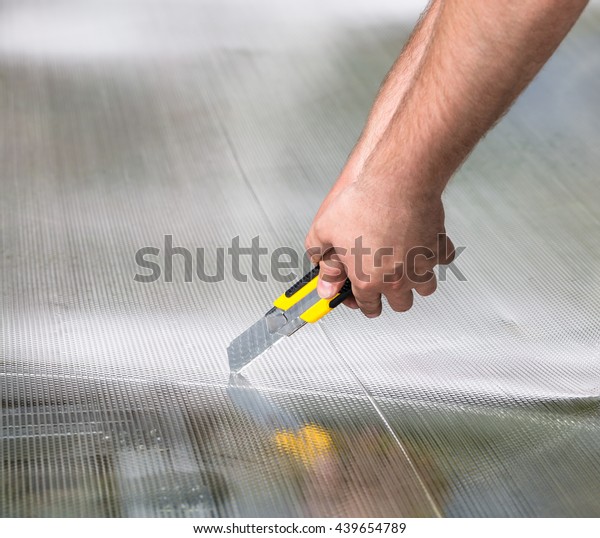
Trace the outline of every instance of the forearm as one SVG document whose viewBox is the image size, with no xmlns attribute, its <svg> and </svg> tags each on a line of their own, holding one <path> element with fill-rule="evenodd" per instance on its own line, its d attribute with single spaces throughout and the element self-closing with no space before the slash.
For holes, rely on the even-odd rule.
<svg viewBox="0 0 600 538">
<path fill-rule="evenodd" d="M 583 0 L 509 0 L 502 2 L 479 0 L 447 0 L 442 2 L 436 22 L 435 37 L 430 43 L 407 93 L 368 158 L 361 174 L 364 181 L 378 182 L 372 188 L 393 187 L 399 194 L 411 191 L 439 194 L 455 171 L 479 140 L 507 109 L 549 58 L 577 19 L 587 2 Z"/>
<path fill-rule="evenodd" d="M 321 206 L 306 238 L 306 246 L 314 261 L 321 261 L 318 290 L 321 297 L 331 298 L 339 291 L 347 276 L 351 281 L 353 297 L 347 300 L 349 306 L 360 308 L 369 318 L 381 313 L 383 294 L 394 311 L 405 312 L 413 304 L 413 290 L 422 295 L 432 294 L 436 289 L 435 265 L 450 263 L 454 249 L 446 234 L 441 193 L 448 180 L 479 140 L 498 119 L 536 74 L 565 36 L 587 3 L 583 0 L 437 0 L 433 6 L 438 12 L 430 12 L 409 44 L 414 54 L 406 50 L 392 70 L 378 97 L 366 128 L 348 165 L 350 173 L 342 175 Z M 358 237 L 362 248 L 376 253 L 387 252 L 383 257 L 356 254 Z M 424 254 L 414 257 L 415 246 Z"/>
<path fill-rule="evenodd" d="M 348 160 L 341 175 L 351 180 L 355 179 L 362 169 L 365 162 L 383 135 L 400 104 L 408 92 L 415 77 L 421 67 L 425 53 L 433 35 L 442 0 L 431 0 L 430 4 L 421 17 L 410 38 L 384 80 L 373 104 L 363 131 Z"/>
</svg>

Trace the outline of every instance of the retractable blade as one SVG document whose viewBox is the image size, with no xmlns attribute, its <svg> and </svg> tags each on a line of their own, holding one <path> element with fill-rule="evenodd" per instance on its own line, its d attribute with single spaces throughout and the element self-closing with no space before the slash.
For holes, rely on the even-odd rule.
<svg viewBox="0 0 600 538">
<path fill-rule="evenodd" d="M 284 337 L 291 335 L 307 323 L 313 323 L 319 320 L 351 295 L 351 283 L 347 279 L 337 296 L 329 299 L 321 299 L 317 292 L 317 287 L 320 267 L 316 267 L 296 282 L 284 293 L 273 302 L 273 307 L 257 322 L 231 342 L 227 349 L 230 369 L 234 372 L 238 372 L 253 360 L 279 341 Z"/>
</svg>

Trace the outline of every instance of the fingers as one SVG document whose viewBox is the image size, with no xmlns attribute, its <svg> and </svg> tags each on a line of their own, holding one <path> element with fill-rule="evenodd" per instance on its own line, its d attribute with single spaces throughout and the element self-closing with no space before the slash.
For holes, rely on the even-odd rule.
<svg viewBox="0 0 600 538">
<path fill-rule="evenodd" d="M 330 249 L 322 258 L 320 262 L 320 267 L 317 291 L 320 297 L 324 299 L 329 299 L 336 295 L 342 287 L 347 277 L 345 266 L 339 259 L 334 251 Z"/>
<path fill-rule="evenodd" d="M 414 298 L 413 295 L 412 290 L 408 289 L 409 290 L 401 290 L 386 294 L 387 301 L 391 308 L 396 312 L 406 312 L 412 307 Z"/>
<path fill-rule="evenodd" d="M 374 291 L 372 287 L 362 285 L 356 285 L 353 281 L 353 285 L 352 289 L 355 301 L 357 305 L 366 317 L 373 318 L 379 316 L 382 310 L 381 293 Z"/>
<path fill-rule="evenodd" d="M 343 303 L 344 305 L 354 310 L 358 309 L 359 308 L 357 303 L 353 296 L 349 296 Z"/>
<path fill-rule="evenodd" d="M 305 245 L 312 262 L 320 264 L 320 274 L 317 292 L 322 299 L 331 299 L 339 292 L 348 276 L 352 282 L 352 296 L 345 300 L 344 304 L 350 308 L 360 309 L 365 316 L 372 318 L 379 316 L 382 310 L 382 294 L 386 297 L 391 309 L 397 312 L 406 312 L 413 306 L 414 296 L 413 291 L 422 296 L 428 296 L 434 293 L 437 287 L 437 280 L 433 270 L 436 265 L 446 265 L 452 263 L 456 255 L 454 244 L 447 236 L 443 227 L 437 237 L 432 235 L 423 244 L 427 246 L 400 247 L 382 263 L 382 259 L 360 258 L 360 266 L 352 249 L 347 245 L 352 242 L 338 228 L 335 219 L 330 222 L 314 222 L 306 238 Z M 344 247 L 334 250 L 328 239 Z M 391 280 L 385 278 L 388 273 L 397 276 Z M 384 244 L 394 244 L 388 239 Z"/>
<path fill-rule="evenodd" d="M 414 289 L 419 295 L 424 296 L 428 296 L 432 294 L 436 291 L 437 287 L 437 280 L 435 274 L 432 273 L 430 279 L 426 282 L 421 283 L 414 285 Z"/>
<path fill-rule="evenodd" d="M 312 226 L 305 240 L 305 246 L 307 254 L 313 263 L 319 263 L 320 268 L 317 291 L 320 297 L 324 299 L 328 299 L 334 297 L 341 289 L 347 277 L 345 266 L 337 255 L 331 244 L 321 238 L 315 225 Z"/>
</svg>

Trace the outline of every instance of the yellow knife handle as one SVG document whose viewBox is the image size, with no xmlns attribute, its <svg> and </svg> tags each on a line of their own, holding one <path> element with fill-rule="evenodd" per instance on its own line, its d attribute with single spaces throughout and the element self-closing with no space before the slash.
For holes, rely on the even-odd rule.
<svg viewBox="0 0 600 538">
<path fill-rule="evenodd" d="M 318 281 L 319 270 L 319 266 L 317 266 L 295 283 L 284 293 L 273 302 L 274 306 L 282 310 L 287 310 L 316 290 Z M 319 299 L 307 307 L 299 316 L 303 320 L 310 323 L 316 322 L 351 295 L 352 291 L 350 282 L 347 278 L 346 281 L 338 294 L 332 298 L 326 299 Z"/>
</svg>

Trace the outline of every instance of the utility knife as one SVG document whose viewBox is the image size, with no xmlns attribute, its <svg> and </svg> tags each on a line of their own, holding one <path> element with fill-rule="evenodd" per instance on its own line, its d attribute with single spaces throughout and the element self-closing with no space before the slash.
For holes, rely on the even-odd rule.
<svg viewBox="0 0 600 538">
<path fill-rule="evenodd" d="M 316 266 L 293 285 L 273 302 L 273 307 L 257 322 L 231 342 L 227 349 L 230 371 L 238 372 L 256 358 L 284 337 L 291 335 L 307 323 L 315 323 L 350 296 L 352 292 L 350 282 L 348 278 L 338 294 L 332 298 L 326 299 L 320 298 L 317 292 L 317 286 L 319 275 L 319 266 Z"/>
</svg>

